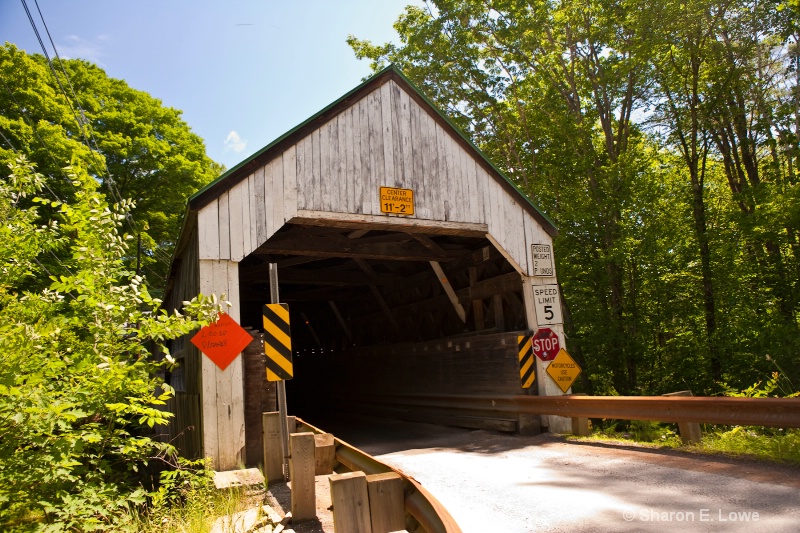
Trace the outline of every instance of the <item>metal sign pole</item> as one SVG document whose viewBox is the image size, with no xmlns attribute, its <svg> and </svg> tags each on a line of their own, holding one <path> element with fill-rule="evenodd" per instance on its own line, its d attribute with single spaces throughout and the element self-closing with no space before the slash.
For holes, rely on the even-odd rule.
<svg viewBox="0 0 800 533">
<path fill-rule="evenodd" d="M 276 382 L 277 390 L 277 399 L 279 415 L 279 422 L 281 437 L 281 441 L 283 456 L 283 472 L 285 481 L 289 481 L 289 443 L 288 422 L 285 380 L 280 380 Z M 270 293 L 271 299 L 271 303 L 275 304 L 279 303 L 278 278 L 278 267 L 276 263 L 269 263 Z"/>
</svg>

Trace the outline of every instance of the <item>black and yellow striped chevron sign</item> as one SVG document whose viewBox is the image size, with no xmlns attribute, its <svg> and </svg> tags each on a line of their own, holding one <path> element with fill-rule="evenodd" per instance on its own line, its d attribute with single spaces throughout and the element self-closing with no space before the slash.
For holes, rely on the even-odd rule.
<svg viewBox="0 0 800 533">
<path fill-rule="evenodd" d="M 290 321 L 288 304 L 264 304 L 262 312 L 265 335 L 264 342 L 264 348 L 266 356 L 266 377 L 268 381 L 276 381 L 292 379 L 293 375 L 293 367 L 291 343 Z"/>
<path fill-rule="evenodd" d="M 518 336 L 518 346 L 520 370 L 520 374 L 521 386 L 523 389 L 531 387 L 535 379 L 534 364 L 534 356 L 532 348 L 532 336 Z"/>
</svg>

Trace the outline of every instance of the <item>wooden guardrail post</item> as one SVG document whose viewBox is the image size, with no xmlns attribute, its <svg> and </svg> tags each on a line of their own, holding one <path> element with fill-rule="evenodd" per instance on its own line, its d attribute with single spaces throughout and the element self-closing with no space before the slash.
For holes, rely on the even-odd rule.
<svg viewBox="0 0 800 533">
<path fill-rule="evenodd" d="M 572 434 L 576 436 L 587 437 L 591 434 L 589 426 L 589 419 L 586 417 L 572 417 L 571 420 Z M 586 393 L 574 393 L 570 396 L 586 396 Z"/>
<path fill-rule="evenodd" d="M 403 485 L 401 476 L 395 472 L 382 473 L 367 475 L 367 483 L 369 498 L 369 509 L 371 521 L 372 533 L 389 533 L 403 530 L 405 526 L 405 509 Z"/>
<path fill-rule="evenodd" d="M 338 533 L 372 533 L 370 518 L 369 499 L 366 475 L 362 471 L 334 475 L 330 477 L 331 497 L 333 505 L 334 531 Z"/>
<path fill-rule="evenodd" d="M 295 522 L 313 519 L 316 515 L 315 473 L 314 440 L 314 434 L 310 432 L 290 434 L 290 455 L 291 503 L 292 521 Z"/>
<path fill-rule="evenodd" d="M 280 419 L 279 412 L 264 412 L 262 416 L 263 446 L 263 471 L 268 483 L 280 482 L 284 480 L 283 471 L 283 457 L 280 428 Z M 290 433 L 296 432 L 296 418 L 292 416 L 287 417 L 288 431 Z"/>
<path fill-rule="evenodd" d="M 327 433 L 315 434 L 315 475 L 327 475 L 333 473 L 335 458 L 335 448 L 334 435 Z"/>
<path fill-rule="evenodd" d="M 702 431 L 699 423 L 685 422 L 678 422 L 680 439 L 685 443 L 699 443 L 702 439 Z M 692 392 L 689 390 L 665 394 L 662 396 L 693 396 Z"/>
</svg>

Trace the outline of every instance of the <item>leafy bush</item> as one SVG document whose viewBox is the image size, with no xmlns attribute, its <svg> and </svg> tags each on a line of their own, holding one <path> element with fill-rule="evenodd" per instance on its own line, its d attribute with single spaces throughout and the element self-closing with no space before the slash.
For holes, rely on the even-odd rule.
<svg viewBox="0 0 800 533">
<path fill-rule="evenodd" d="M 53 531 L 125 529 L 130 509 L 162 494 L 152 491 L 149 479 L 151 463 L 178 466 L 175 448 L 152 438 L 153 428 L 165 424 L 172 415 L 161 409 L 173 391 L 154 375 L 157 368 L 172 361 L 162 342 L 188 333 L 215 317 L 216 301 L 202 296 L 184 304 L 184 315 L 159 310 L 160 301 L 151 297 L 141 279 L 123 266 L 129 237 L 120 235 L 120 226 L 132 204 L 109 205 L 96 190 L 96 182 L 80 168 L 66 169 L 76 191 L 73 204 L 35 198 L 43 178 L 22 158 L 12 165 L 11 179 L 0 185 L 0 426 L 0 529 Z M 58 213 L 56 220 L 37 225 L 38 209 L 42 204 Z M 49 288 L 37 292 L 21 290 L 31 279 L 50 279 Z M 44 267 L 56 258 L 57 274 Z M 160 363 L 153 359 L 156 351 L 167 355 Z"/>
</svg>

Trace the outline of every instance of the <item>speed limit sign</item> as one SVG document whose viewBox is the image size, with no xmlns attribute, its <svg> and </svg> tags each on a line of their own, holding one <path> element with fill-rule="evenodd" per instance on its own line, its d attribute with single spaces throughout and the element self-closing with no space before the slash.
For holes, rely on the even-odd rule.
<svg viewBox="0 0 800 533">
<path fill-rule="evenodd" d="M 559 289 L 556 283 L 551 285 L 536 285 L 532 286 L 538 326 L 544 326 L 563 323 L 561 311 Z"/>
</svg>

